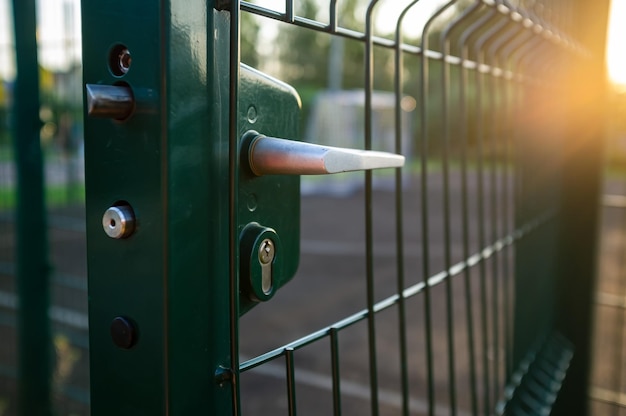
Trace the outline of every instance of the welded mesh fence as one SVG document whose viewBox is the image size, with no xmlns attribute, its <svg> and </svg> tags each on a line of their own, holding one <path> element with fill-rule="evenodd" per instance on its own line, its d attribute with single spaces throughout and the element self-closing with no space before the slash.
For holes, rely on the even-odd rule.
<svg viewBox="0 0 626 416">
<path fill-rule="evenodd" d="M 242 317 L 230 342 L 241 345 L 241 376 L 234 379 L 242 414 L 308 413 L 313 414 L 484 414 L 521 411 L 532 415 L 552 407 L 572 359 L 582 348 L 568 334 L 560 335 L 563 307 L 563 250 L 562 228 L 569 224 L 566 183 L 573 183 L 563 174 L 572 133 L 568 128 L 572 95 L 566 71 L 597 58 L 573 36 L 589 19 L 574 1 L 405 1 L 385 0 L 273 1 L 241 2 L 241 60 L 295 86 L 303 102 L 302 138 L 312 142 L 403 153 L 409 161 L 403 169 L 302 182 L 302 255 L 299 273 L 273 300 Z M 88 358 L 83 210 L 80 66 L 72 48 L 80 43 L 70 35 L 48 48 L 68 59 L 62 71 L 42 65 L 42 143 L 45 159 L 47 215 L 52 287 L 49 315 L 53 330 L 55 407 L 62 414 L 88 413 Z M 14 224 L 15 198 L 14 162 L 6 123 L 0 125 L 0 219 L 2 252 L 0 260 L 0 409 L 11 415 L 15 412 L 18 302 L 15 292 Z M 0 114 L 8 124 L 12 78 L 2 84 L 7 92 Z M 69 5 L 61 15 L 72 16 Z M 594 220 L 582 214 L 583 222 Z"/>
<path fill-rule="evenodd" d="M 241 399 L 243 414 L 266 414 L 279 411 L 304 414 L 486 414 L 518 411 L 533 414 L 552 408 L 572 358 L 573 344 L 558 333 L 562 288 L 559 284 L 564 172 L 568 136 L 566 68 L 594 58 L 572 34 L 585 19 L 575 3 L 560 1 L 365 1 L 293 2 L 241 2 L 242 62 L 255 62 L 261 69 L 293 85 L 303 98 L 302 140 L 331 145 L 343 144 L 315 125 L 332 122 L 335 130 L 353 135 L 352 147 L 392 151 L 406 155 L 411 162 L 397 172 L 338 177 L 315 187 L 318 196 L 302 196 L 302 257 L 298 276 L 271 301 L 240 319 Z M 392 122 L 384 127 L 377 98 L 389 93 Z M 245 39 L 251 33 L 265 41 L 252 50 Z M 319 118 L 320 110 L 336 116 L 330 121 Z M 359 97 L 348 112 L 347 97 Z"/>
</svg>

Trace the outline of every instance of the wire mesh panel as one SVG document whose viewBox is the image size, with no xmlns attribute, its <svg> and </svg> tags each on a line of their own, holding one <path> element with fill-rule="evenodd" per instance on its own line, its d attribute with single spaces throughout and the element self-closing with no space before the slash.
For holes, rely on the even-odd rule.
<svg viewBox="0 0 626 416">
<path fill-rule="evenodd" d="M 563 80 L 569 66 L 596 59 L 572 31 L 586 19 L 573 2 L 446 1 L 241 2 L 241 59 L 295 86 L 303 101 L 301 140 L 336 145 L 310 127 L 318 112 L 319 98 L 347 90 L 363 100 L 362 119 L 356 119 L 344 111 L 334 110 L 334 132 L 363 132 L 351 143 L 366 150 L 384 147 L 375 99 L 382 94 L 393 95 L 392 151 L 406 155 L 411 162 L 399 170 L 337 178 L 317 187 L 316 195 L 302 195 L 302 258 L 297 276 L 274 299 L 243 316 L 239 323 L 241 411 L 245 414 L 287 413 L 292 414 L 478 414 L 527 412 L 535 415 L 553 406 L 574 351 L 572 340 L 557 334 L 564 311 L 559 277 L 563 252 L 562 227 L 567 227 L 567 197 L 563 195 L 568 155 L 568 86 Z M 249 47 L 251 37 L 265 40 L 254 50 Z M 337 190 L 346 182 L 352 185 L 338 197 Z M 332 114 L 335 103 L 325 102 L 324 109 Z M 403 122 L 409 112 L 413 124 Z"/>
<path fill-rule="evenodd" d="M 84 44 L 86 188 L 89 273 L 89 327 L 92 414 L 493 414 L 572 414 L 586 410 L 594 241 L 600 159 L 599 123 L 603 89 L 602 54 L 607 2 L 447 0 L 235 1 L 147 0 L 143 2 L 88 2 L 83 5 Z M 366 169 L 362 172 L 310 179 L 299 176 Z M 65 278 L 60 294 L 78 280 Z"/>
</svg>

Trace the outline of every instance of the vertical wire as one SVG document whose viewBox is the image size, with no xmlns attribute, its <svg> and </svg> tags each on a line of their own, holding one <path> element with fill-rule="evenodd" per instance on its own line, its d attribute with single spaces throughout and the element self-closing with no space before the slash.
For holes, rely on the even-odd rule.
<svg viewBox="0 0 626 416">
<path fill-rule="evenodd" d="M 428 414 L 432 416 L 435 411 L 435 394 L 433 362 L 432 331 L 431 302 L 431 296 L 429 279 L 430 271 L 429 231 L 428 188 L 428 142 L 429 138 L 428 127 L 428 77 L 428 59 L 427 55 L 428 45 L 428 34 L 430 27 L 443 11 L 457 0 L 453 0 L 447 3 L 433 14 L 426 23 L 422 32 L 420 48 L 421 52 L 421 75 L 420 79 L 421 97 L 421 121 L 422 125 L 421 134 L 421 189 L 422 227 L 422 243 L 423 261 L 424 291 L 425 337 L 426 344 L 428 401 Z M 454 388 L 450 388 L 450 396 L 455 398 Z"/>
<path fill-rule="evenodd" d="M 510 58 L 509 66 L 514 75 L 511 84 L 512 95 L 511 118 L 512 132 L 511 136 L 512 156 L 512 203 L 513 207 L 512 218 L 513 228 L 517 229 L 519 225 L 523 223 L 524 216 L 523 197 L 523 166 L 522 131 L 518 128 L 520 124 L 519 112 L 522 108 L 524 88 L 524 78 L 519 61 L 523 56 L 525 52 L 533 46 L 536 40 L 531 25 L 526 27 L 526 32 L 532 35 L 519 48 L 513 52 Z M 518 241 L 511 246 L 511 251 L 515 256 L 513 267 L 511 302 L 513 325 L 517 319 L 514 313 L 520 309 L 516 303 L 517 299 L 517 292 L 520 285 L 519 277 L 517 273 L 519 264 L 518 253 Z M 513 368 L 518 365 L 520 358 L 519 347 L 523 341 L 521 335 L 511 335 L 511 364 Z"/>
<path fill-rule="evenodd" d="M 428 281 L 430 271 L 429 258 L 429 239 L 427 194 L 428 188 L 428 182 L 427 178 L 428 172 L 427 166 L 428 160 L 428 131 L 427 98 L 428 94 L 427 83 L 427 67 L 425 63 L 427 60 L 424 45 L 428 43 L 424 33 L 422 34 L 420 91 L 421 99 L 421 118 L 422 128 L 420 164 L 421 170 L 421 183 L 422 233 L 422 265 L 424 284 L 424 306 L 425 328 L 426 355 L 427 377 L 428 407 L 428 413 L 430 416 L 434 415 L 435 398 L 434 393 L 434 387 L 432 339 L 432 325 L 430 299 L 430 285 Z"/>
<path fill-rule="evenodd" d="M 482 74 L 478 71 L 475 72 L 477 89 L 476 94 L 476 106 L 479 113 L 476 123 L 476 162 L 477 198 L 477 211 L 478 219 L 477 223 L 478 231 L 478 244 L 481 255 L 479 265 L 479 274 L 481 305 L 481 322 L 483 354 L 483 379 L 484 411 L 485 415 L 489 415 L 490 401 L 489 348 L 488 331 L 487 296 L 485 261 L 483 250 L 485 246 L 484 204 L 483 173 L 483 140 L 482 136 L 484 132 L 483 125 L 483 100 L 482 96 L 484 89 L 484 83 Z"/>
<path fill-rule="evenodd" d="M 463 257 L 468 260 L 470 254 L 469 210 L 468 185 L 468 165 L 470 117 L 467 106 L 469 98 L 468 92 L 469 84 L 469 69 L 463 65 L 461 67 L 460 90 L 461 95 L 460 100 L 461 106 L 460 110 L 464 128 L 462 136 L 461 163 L 461 181 L 463 240 Z M 470 267 L 465 267 L 464 272 L 464 283 L 468 333 L 468 342 L 470 350 L 470 387 L 472 395 L 472 414 L 478 415 L 478 402 L 476 366 L 475 361 L 473 311 L 473 300 Z M 482 15 L 471 25 L 465 29 L 458 42 L 461 50 L 461 57 L 464 63 L 469 58 L 469 48 L 468 44 L 471 36 L 494 16 L 494 10 L 492 9 L 487 13 Z M 489 375 L 484 363 L 483 368 L 483 379 Z M 487 408 L 488 398 L 485 399 L 483 394 L 485 410 Z"/>
<path fill-rule="evenodd" d="M 513 114 L 515 110 L 512 101 L 514 97 L 514 82 L 515 71 L 510 79 L 503 79 L 503 105 L 505 117 L 504 128 L 500 131 L 504 139 L 504 170 L 502 192 L 503 230 L 504 235 L 511 236 L 513 229 L 511 225 L 512 214 L 511 207 L 512 194 L 513 190 L 510 183 L 513 160 L 511 156 L 513 139 L 510 133 L 513 128 Z M 513 333 L 512 308 L 514 298 L 511 289 L 512 274 L 511 269 L 511 253 L 514 245 L 510 244 L 505 249 L 503 257 L 503 267 L 505 274 L 503 282 L 504 302 L 504 316 L 505 326 L 504 330 L 505 362 L 505 379 L 509 380 L 513 373 L 512 354 L 512 337 Z M 501 56 L 500 65 L 503 69 L 507 69 L 511 54 L 518 50 L 525 42 L 529 33 L 527 29 L 522 29 L 516 40 Z"/>
<path fill-rule="evenodd" d="M 398 168 L 395 172 L 395 207 L 396 219 L 397 273 L 396 289 L 399 296 L 398 303 L 400 364 L 402 399 L 402 414 L 408 416 L 410 411 L 409 404 L 409 384 L 407 362 L 407 340 L 406 331 L 407 327 L 406 318 L 406 303 L 403 294 L 405 283 L 404 274 L 405 270 L 404 263 L 404 243 L 403 196 L 403 180 L 402 169 Z M 402 138 L 402 101 L 403 79 L 402 25 L 407 12 L 420 0 L 414 0 L 405 7 L 399 17 L 396 24 L 394 58 L 395 71 L 394 82 L 395 106 L 395 152 L 399 154 L 403 153 Z"/>
<path fill-rule="evenodd" d="M 294 363 L 294 348 L 286 348 L 285 351 L 286 375 L 287 386 L 288 402 L 288 411 L 289 416 L 296 416 L 297 411 L 296 402 L 295 370 Z"/>
<path fill-rule="evenodd" d="M 450 275 L 450 270 L 452 266 L 451 253 L 450 208 L 449 165 L 449 155 L 450 151 L 449 138 L 449 113 L 448 109 L 449 79 L 449 66 L 445 59 L 449 52 L 445 50 L 445 42 L 443 42 L 443 53 L 442 66 L 443 74 L 442 107 L 443 133 L 442 137 L 443 141 L 442 163 L 443 177 L 444 238 L 444 265 L 447 277 L 445 281 L 446 299 L 446 313 L 448 357 L 449 405 L 451 414 L 455 416 L 457 409 L 456 384 L 456 375 L 454 333 L 454 309 L 452 285 L 452 279 Z M 451 6 L 455 4 L 456 0 L 449 2 L 436 12 L 434 18 L 440 15 Z M 443 34 L 448 33 L 454 21 L 445 28 Z"/>
<path fill-rule="evenodd" d="M 490 244 L 494 244 L 497 240 L 497 218 L 498 212 L 496 206 L 496 195 L 498 191 L 496 185 L 496 161 L 495 126 L 497 122 L 496 105 L 497 95 L 495 89 L 495 76 L 489 73 L 490 79 L 486 81 L 487 107 L 486 111 L 491 117 L 491 122 L 487 123 L 488 126 L 485 132 L 485 153 L 488 165 L 489 196 L 490 228 L 491 233 L 490 240 Z M 498 295 L 499 291 L 498 272 L 498 260 L 499 254 L 496 250 L 490 257 L 492 287 L 491 287 L 492 331 L 493 357 L 493 403 L 497 403 L 500 389 L 499 360 L 499 314 Z"/>
<path fill-rule="evenodd" d="M 619 392 L 622 388 L 622 374 L 624 359 L 624 337 L 626 333 L 625 329 L 626 315 L 626 309 L 618 307 L 618 321 L 616 326 L 618 329 L 617 342 L 617 346 L 614 350 L 614 358 L 613 391 Z M 626 250 L 626 239 L 623 231 L 620 236 L 621 249 L 619 263 L 619 268 L 621 276 L 618 276 L 618 293 L 623 299 L 626 295 L 626 288 L 624 284 L 626 265 L 626 256 L 624 253 Z M 621 215 L 621 221 L 623 224 L 626 217 L 624 208 L 618 208 Z M 620 415 L 620 406 L 613 406 L 614 411 L 613 415 Z"/>
<path fill-rule="evenodd" d="M 623 376 L 622 374 L 624 362 L 624 338 L 626 335 L 626 311 L 623 307 L 618 309 L 618 321 L 616 327 L 619 333 L 617 337 L 617 346 L 614 350 L 614 358 L 613 391 L 621 392 L 623 383 Z M 620 243 L 621 247 L 618 268 L 619 272 L 617 283 L 617 294 L 626 300 L 626 286 L 625 282 L 626 276 L 626 248 L 625 227 L 622 226 L 622 233 L 620 233 Z M 626 210 L 623 208 L 617 208 L 620 214 L 622 224 L 626 223 Z M 613 405 L 613 415 L 619 415 L 621 411 L 621 406 Z M 563 21 L 563 26 L 566 26 L 568 22 L 564 16 Z M 595 309 L 598 310 L 597 303 Z M 604 211 L 608 208 L 605 206 Z"/>
<path fill-rule="evenodd" d="M 378 394 L 376 338 L 374 304 L 375 300 L 374 287 L 373 243 L 372 180 L 372 171 L 365 171 L 365 220 L 366 234 L 365 238 L 366 250 L 366 279 L 367 283 L 368 337 L 371 405 L 372 415 L 378 415 L 379 411 Z M 372 147 L 372 108 L 373 74 L 373 11 L 379 0 L 371 0 L 366 13 L 365 42 L 365 149 L 369 151 Z"/>
<path fill-rule="evenodd" d="M 533 27 L 534 22 L 532 10 L 533 4 L 529 2 L 525 4 L 525 14 L 527 21 L 531 23 L 526 29 L 534 35 L 512 56 L 510 65 L 516 75 L 514 83 L 515 99 L 513 110 L 516 115 L 514 123 L 516 127 L 513 137 L 513 144 L 514 148 L 513 155 L 513 175 L 514 181 L 513 188 L 513 197 L 514 213 L 513 222 L 516 229 L 522 222 L 524 217 L 523 194 L 523 187 L 522 138 L 521 129 L 517 127 L 520 123 L 519 111 L 522 107 L 524 92 L 524 87 L 525 75 L 520 64 L 520 61 L 528 50 L 533 46 L 536 41 L 536 37 Z M 517 242 L 514 249 L 516 258 L 514 269 L 516 274 L 514 277 L 514 292 L 519 286 L 519 280 L 517 274 L 517 264 L 519 264 L 517 257 Z M 516 353 L 516 340 L 513 338 L 513 364 L 516 365 L 519 353 Z M 513 305 L 514 311 L 518 309 L 517 305 Z"/>
<path fill-rule="evenodd" d="M 540 176 L 530 168 L 529 164 L 525 158 L 522 165 L 523 173 L 523 200 L 520 200 L 524 207 L 524 221 L 530 220 L 530 218 L 539 216 L 546 211 L 546 204 L 530 204 L 527 202 L 531 200 L 542 201 L 537 194 L 539 187 L 537 183 Z M 524 74 L 529 89 L 535 90 L 541 87 L 538 83 L 535 76 L 535 72 L 531 71 L 532 67 L 531 62 L 526 62 L 531 60 L 539 53 L 536 51 L 540 50 L 544 40 L 540 34 L 538 34 L 533 48 L 528 50 L 520 60 L 519 65 Z M 524 158 L 530 155 L 534 156 L 536 143 L 533 141 L 525 140 Z"/>
<path fill-rule="evenodd" d="M 426 54 L 422 53 L 421 57 L 422 63 L 422 75 L 420 80 L 421 88 L 422 118 L 421 119 L 422 126 L 421 149 L 420 161 L 421 173 L 421 193 L 422 223 L 422 266 L 424 282 L 424 305 L 425 327 L 426 356 L 427 374 L 428 408 L 428 415 L 434 415 L 434 387 L 432 339 L 432 326 L 430 298 L 430 285 L 428 281 L 430 271 L 429 258 L 429 246 L 428 207 L 427 198 L 428 182 L 427 178 L 428 172 L 427 166 L 428 160 L 427 153 L 428 149 L 427 140 L 427 111 L 426 107 L 427 99 L 427 91 L 426 82 L 427 72 L 424 62 L 426 59 Z"/>
<path fill-rule="evenodd" d="M 239 340 L 238 336 L 239 310 L 239 290 L 238 267 L 237 209 L 238 161 L 238 110 L 238 98 L 240 59 L 240 12 L 239 1 L 231 3 L 230 43 L 229 96 L 229 209 L 229 294 L 230 310 L 229 325 L 230 347 L 231 396 L 232 400 L 233 415 L 240 415 L 239 375 Z"/>
<path fill-rule="evenodd" d="M 524 208 L 522 204 L 523 198 L 523 172 L 521 140 L 521 130 L 516 128 L 513 137 L 513 144 L 514 148 L 513 155 L 513 173 L 514 181 L 513 188 L 514 222 L 515 228 L 524 221 Z M 524 87 L 523 84 L 525 80 L 520 61 L 526 52 L 533 46 L 536 41 L 536 37 L 532 37 L 512 56 L 510 65 L 516 75 L 513 87 L 515 91 L 513 110 L 513 114 L 519 114 L 518 110 L 522 109 Z M 517 116 L 514 122 L 516 126 L 520 119 Z M 532 28 L 526 29 L 532 33 Z"/>
<path fill-rule="evenodd" d="M 478 67 L 475 73 L 476 86 L 476 106 L 479 113 L 476 125 L 476 157 L 477 203 L 478 219 L 477 223 L 478 233 L 478 243 L 481 256 L 479 263 L 480 305 L 482 345 L 483 349 L 483 388 L 484 406 L 483 411 L 485 415 L 489 415 L 491 406 L 490 402 L 489 345 L 488 312 L 487 314 L 488 302 L 488 297 L 486 283 L 486 273 L 485 258 L 483 252 L 486 243 L 485 238 L 484 188 L 483 165 L 483 157 L 484 149 L 483 145 L 484 125 L 483 103 L 484 79 Z M 487 38 L 483 35 L 476 43 L 474 47 L 477 56 L 480 54 L 482 45 Z M 490 11 L 490 18 L 497 15 L 497 11 L 494 6 Z"/>
<path fill-rule="evenodd" d="M 514 189 L 515 206 L 514 221 L 516 228 L 528 221 L 530 216 L 528 202 L 532 200 L 532 196 L 528 194 L 530 189 L 529 176 L 526 171 L 528 167 L 528 141 L 524 136 L 525 132 L 521 129 L 516 129 L 513 139 L 514 151 L 514 176 L 515 180 Z M 536 45 L 541 41 L 530 25 L 530 29 L 533 35 L 515 54 L 511 59 L 511 65 L 518 75 L 515 86 L 516 94 L 515 105 L 516 123 L 520 126 L 522 120 L 519 116 L 525 102 L 527 89 L 533 87 L 523 64 L 524 59 L 535 50 Z M 513 362 L 515 366 L 522 360 L 526 349 L 530 347 L 527 330 L 523 330 L 513 338 Z M 525 276 L 515 274 L 514 287 L 517 300 L 519 291 L 526 291 L 528 283 L 521 279 Z M 528 250 L 526 242 L 520 242 L 515 245 L 522 244 L 516 252 L 516 263 L 515 267 L 516 273 L 522 266 L 521 261 L 517 256 L 518 252 Z M 529 309 L 524 305 L 517 304 L 513 305 L 518 313 L 525 313 Z M 514 317 L 520 323 L 524 317 Z"/>
<path fill-rule="evenodd" d="M 490 190 L 491 238 L 491 244 L 495 244 L 498 239 L 498 225 L 500 213 L 498 209 L 498 194 L 497 179 L 498 171 L 497 167 L 498 149 L 497 127 L 500 123 L 499 116 L 495 109 L 500 107 L 498 103 L 497 83 L 498 79 L 492 70 L 491 79 L 487 86 L 489 105 L 489 111 L 492 117 L 489 130 L 490 160 L 489 172 Z M 495 251 L 491 257 L 492 289 L 492 327 L 494 351 L 494 402 L 496 404 L 501 391 L 500 382 L 501 371 L 500 366 L 500 288 L 499 284 L 500 274 L 499 259 L 501 255 L 500 251 Z M 496 63 L 495 56 L 499 48 L 508 41 L 510 36 L 517 32 L 514 26 L 515 31 L 509 30 L 498 36 L 497 40 L 488 48 L 486 61 L 495 68 Z M 499 29 L 492 32 L 491 39 L 500 31 L 507 28 L 511 21 L 501 20 Z"/>
<path fill-rule="evenodd" d="M 507 130 L 510 126 L 509 123 L 510 111 L 509 80 L 503 76 L 501 86 L 503 117 L 498 134 L 502 141 L 503 147 L 501 185 L 501 223 L 503 236 L 511 236 L 511 231 L 509 221 L 509 172 L 510 168 L 509 164 L 510 140 Z M 510 311 L 510 246 L 508 244 L 502 252 L 502 269 L 503 273 L 502 280 L 503 327 L 504 371 L 505 386 L 511 375 L 512 367 L 510 361 L 511 355 L 510 330 L 511 332 Z M 498 65 L 504 71 L 508 70 L 506 66 L 510 48 L 510 45 L 502 54 L 498 55 Z M 519 44 L 520 34 L 527 33 L 522 29 L 518 28 L 518 32 L 512 39 L 514 45 Z"/>
<path fill-rule="evenodd" d="M 330 33 L 336 33 L 337 28 L 338 24 L 337 7 L 337 0 L 331 0 L 329 3 L 329 25 Z"/>
<path fill-rule="evenodd" d="M 511 161 L 510 157 L 511 147 L 511 140 L 508 130 L 511 129 L 511 111 L 510 80 L 504 79 L 502 91 L 503 96 L 504 122 L 500 133 L 503 138 L 504 147 L 501 207 L 502 207 L 502 221 L 503 235 L 510 236 L 512 232 L 510 221 L 510 188 L 509 183 L 510 179 Z M 503 268 L 504 272 L 503 281 L 504 328 L 505 374 L 505 380 L 509 380 L 512 374 L 511 351 L 511 336 L 512 332 L 511 309 L 512 300 L 510 283 L 511 275 L 511 263 L 510 259 L 511 251 L 511 245 L 507 245 L 504 250 L 503 257 Z M 501 67 L 505 68 L 506 63 L 503 59 Z"/>
<path fill-rule="evenodd" d="M 285 4 L 286 22 L 289 23 L 293 23 L 294 21 L 294 4 L 293 0 L 285 0 Z"/>
<path fill-rule="evenodd" d="M 338 336 L 338 329 L 333 327 L 330 330 L 331 361 L 333 401 L 333 415 L 337 416 L 341 415 L 341 403 L 340 374 Z"/>
</svg>

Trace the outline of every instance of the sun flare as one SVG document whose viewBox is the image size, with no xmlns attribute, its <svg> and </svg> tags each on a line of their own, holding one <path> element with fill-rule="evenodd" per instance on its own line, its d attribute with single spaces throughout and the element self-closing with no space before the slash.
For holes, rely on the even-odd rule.
<svg viewBox="0 0 626 416">
<path fill-rule="evenodd" d="M 610 79 L 613 83 L 617 84 L 626 89 L 626 47 L 624 42 L 626 39 L 626 0 L 612 0 L 609 25 L 608 37 L 607 54 L 608 74 Z"/>
</svg>

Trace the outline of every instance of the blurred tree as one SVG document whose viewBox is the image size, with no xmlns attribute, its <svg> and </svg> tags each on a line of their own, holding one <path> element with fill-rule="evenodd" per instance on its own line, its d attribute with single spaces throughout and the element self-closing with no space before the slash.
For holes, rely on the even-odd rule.
<svg viewBox="0 0 626 416">
<path fill-rule="evenodd" d="M 0 146 L 7 145 L 9 144 L 10 137 L 9 136 L 9 128 L 8 101 L 8 94 L 6 90 L 5 81 L 0 78 Z"/>
<path fill-rule="evenodd" d="M 330 45 L 330 38 L 326 35 L 317 31 L 306 29 L 292 25 L 281 26 L 276 41 L 278 49 L 278 55 L 281 65 L 281 74 L 286 82 L 290 83 L 297 87 L 325 87 L 327 83 L 328 54 Z M 314 0 L 303 0 L 300 4 L 299 14 L 315 20 L 319 12 L 318 2 Z"/>
<path fill-rule="evenodd" d="M 259 29 L 260 29 L 257 17 L 249 13 L 243 12 L 240 15 L 240 47 L 241 61 L 246 64 L 253 67 L 258 67 L 259 63 L 259 56 L 257 48 L 259 37 Z"/>
<path fill-rule="evenodd" d="M 290 25 L 281 27 L 276 43 L 281 66 L 282 79 L 298 88 L 331 89 L 363 88 L 364 58 L 364 45 L 361 41 L 329 35 L 325 33 Z M 338 24 L 342 27 L 362 31 L 364 27 L 365 11 L 360 0 L 346 0 L 337 3 Z M 391 90 L 393 83 L 393 65 L 392 52 L 384 48 L 376 48 L 374 57 L 377 70 L 375 74 L 375 85 L 377 89 Z M 298 15 L 312 19 L 319 19 L 319 0 L 303 0 L 299 5 Z"/>
<path fill-rule="evenodd" d="M 315 96 L 322 89 L 364 89 L 364 72 L 365 46 L 362 40 L 341 37 L 291 24 L 282 24 L 275 42 L 280 70 L 280 78 L 295 87 L 302 98 L 305 124 L 310 106 Z M 439 150 L 439 144 L 443 129 L 442 113 L 444 100 L 443 93 L 443 65 L 441 59 L 428 59 L 428 97 L 423 97 L 420 85 L 422 55 L 404 53 L 401 71 L 403 78 L 403 93 L 416 99 L 418 108 L 414 115 L 415 140 L 420 141 L 421 105 L 427 105 L 426 116 L 428 120 L 428 138 L 431 151 L 436 155 Z M 376 91 L 393 91 L 395 78 L 399 71 L 395 68 L 394 49 L 375 45 L 373 83 Z M 428 49 L 442 52 L 441 36 L 444 29 L 467 8 L 477 5 L 480 0 L 458 0 L 448 13 L 442 14 L 428 29 Z M 338 25 L 342 28 L 363 32 L 365 25 L 365 2 L 358 0 L 343 0 L 337 2 Z M 453 131 L 463 128 L 456 109 L 460 104 L 460 80 L 462 69 L 453 64 L 450 68 L 447 102 L 451 109 L 448 116 L 457 118 L 445 121 Z M 463 32 L 479 18 L 492 9 L 488 6 L 480 6 L 450 33 L 451 54 L 457 56 L 461 54 L 458 42 Z M 295 15 L 322 22 L 325 10 L 320 10 L 320 0 L 301 0 Z M 476 107 L 476 74 L 470 70 L 465 92 L 472 121 L 475 113 L 479 111 Z M 498 20 L 493 18 L 470 38 L 472 43 Z M 421 46 L 420 36 L 412 38 L 405 34 L 402 40 L 405 44 Z M 471 143 L 475 140 L 473 136 L 474 124 L 468 127 Z M 377 33 L 377 35 L 392 39 L 394 34 Z M 494 105 L 487 100 L 483 100 L 482 107 Z"/>
</svg>

